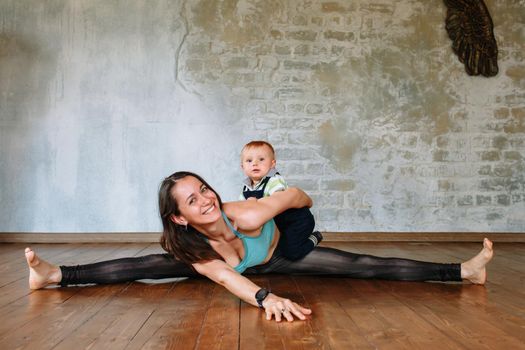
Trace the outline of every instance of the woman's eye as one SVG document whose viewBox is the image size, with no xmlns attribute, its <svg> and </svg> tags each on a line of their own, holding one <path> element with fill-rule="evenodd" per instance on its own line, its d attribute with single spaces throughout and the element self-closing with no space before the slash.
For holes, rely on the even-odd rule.
<svg viewBox="0 0 525 350">
<path fill-rule="evenodd" d="M 191 205 L 195 202 L 195 199 L 191 199 L 189 202 L 190 206 Z"/>
<path fill-rule="evenodd" d="M 208 188 L 204 186 L 201 188 L 201 192 L 205 192 L 209 189 Z"/>
</svg>

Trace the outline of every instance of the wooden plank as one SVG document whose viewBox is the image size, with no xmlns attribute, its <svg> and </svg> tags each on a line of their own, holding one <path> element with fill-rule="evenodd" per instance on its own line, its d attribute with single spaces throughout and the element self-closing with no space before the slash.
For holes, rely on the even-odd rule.
<svg viewBox="0 0 525 350">
<path fill-rule="evenodd" d="M 210 304 L 213 282 L 203 279 L 189 279 L 176 283 L 174 287 L 166 296 L 162 301 L 157 310 L 145 323 L 129 344 L 127 348 L 132 349 L 192 349 L 196 347 L 198 338 L 203 325 L 203 321 L 206 311 Z"/>
<path fill-rule="evenodd" d="M 243 302 L 241 314 L 241 338 L 240 349 L 265 348 L 302 349 L 315 349 L 326 348 L 317 338 L 309 320 L 303 321 L 296 319 L 292 323 L 283 318 L 281 322 L 277 323 L 274 318 L 270 321 L 266 320 L 265 311 Z M 254 282 L 271 290 L 281 297 L 288 298 L 303 305 L 306 304 L 301 291 L 290 276 L 275 275 L 265 276 L 250 277 Z"/>
<path fill-rule="evenodd" d="M 341 305 L 341 300 L 351 296 L 343 290 L 344 298 L 341 294 L 339 290 L 331 288 L 334 282 L 340 281 L 347 278 L 341 277 L 300 277 L 295 277 L 296 282 L 306 300 L 313 311 L 311 320 L 309 321 L 313 331 L 312 333 L 317 335 L 317 340 L 320 344 L 320 348 L 335 349 L 374 349 L 373 344 L 368 341 L 348 312 Z"/>
<path fill-rule="evenodd" d="M 413 286 L 401 283 L 395 285 L 391 283 L 381 282 L 381 288 L 399 298 L 405 305 L 463 347 L 485 349 L 501 348 L 506 349 L 519 349 L 523 344 L 523 336 L 521 336 L 523 321 L 515 325 L 502 323 L 503 319 L 494 318 L 494 313 L 488 313 L 486 309 L 488 301 L 485 297 L 486 294 L 482 286 L 468 285 L 441 285 L 434 288 L 430 282 L 426 284 L 427 293 L 422 293 Z M 444 288 L 446 287 L 460 287 L 458 288 Z"/>
<path fill-rule="evenodd" d="M 95 349 L 100 348 L 124 349 L 149 318 L 157 309 L 161 300 L 163 299 L 172 287 L 172 284 L 158 284 L 154 285 L 141 283 L 133 283 L 119 294 L 117 298 L 113 298 L 102 309 L 95 313 L 92 317 L 75 329 L 60 341 L 54 348 L 67 350 L 77 348 L 91 348 Z"/>
<path fill-rule="evenodd" d="M 110 299 L 116 295 L 126 287 L 126 285 L 111 285 L 107 286 L 96 286 L 80 288 L 77 294 L 68 299 L 67 301 L 40 315 L 22 327 L 17 329 L 13 329 L 7 334 L 0 339 L 0 348 L 7 349 L 13 349 L 23 347 L 45 349 L 49 349 L 53 347 L 70 334 L 71 332 L 84 323 L 94 314 L 106 306 Z"/>
<path fill-rule="evenodd" d="M 219 285 L 214 285 L 209 305 L 206 311 L 200 333 L 195 348 L 204 350 L 219 349 L 228 350 L 238 348 L 240 315 L 239 311 L 241 300 L 226 289 Z"/>
</svg>

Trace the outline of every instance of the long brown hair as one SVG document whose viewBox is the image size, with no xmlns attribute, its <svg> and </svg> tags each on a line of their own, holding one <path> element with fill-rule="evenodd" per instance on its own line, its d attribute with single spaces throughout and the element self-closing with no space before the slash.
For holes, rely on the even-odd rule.
<svg viewBox="0 0 525 350">
<path fill-rule="evenodd" d="M 164 179 L 159 188 L 159 211 L 163 226 L 163 232 L 160 243 L 163 249 L 172 254 L 178 259 L 187 264 L 217 259 L 222 259 L 219 254 L 214 251 L 209 244 L 205 236 L 190 225 L 186 226 L 180 225 L 171 220 L 171 215 L 180 215 L 179 205 L 171 192 L 177 181 L 188 176 L 192 176 L 200 181 L 217 196 L 220 208 L 222 211 L 222 200 L 215 190 L 201 177 L 194 173 L 186 171 L 176 172 Z"/>
</svg>

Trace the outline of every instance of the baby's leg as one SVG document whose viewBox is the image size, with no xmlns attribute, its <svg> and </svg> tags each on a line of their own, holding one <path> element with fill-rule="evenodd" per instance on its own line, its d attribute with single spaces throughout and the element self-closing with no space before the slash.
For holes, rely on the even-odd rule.
<svg viewBox="0 0 525 350">
<path fill-rule="evenodd" d="M 279 249 L 282 255 L 291 260 L 297 260 L 303 257 L 310 252 L 316 246 L 321 242 L 322 236 L 320 232 L 313 232 L 315 225 L 314 219 L 309 209 L 307 207 L 298 209 L 289 209 L 279 215 L 274 219 L 281 233 L 279 245 Z"/>
</svg>

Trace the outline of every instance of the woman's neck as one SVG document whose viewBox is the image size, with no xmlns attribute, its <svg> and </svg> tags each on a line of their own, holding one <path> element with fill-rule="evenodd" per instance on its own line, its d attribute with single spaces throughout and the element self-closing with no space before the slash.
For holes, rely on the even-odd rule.
<svg viewBox="0 0 525 350">
<path fill-rule="evenodd" d="M 195 226 L 193 227 L 204 235 L 210 240 L 217 241 L 230 241 L 236 237 L 236 236 L 229 227 L 225 221 L 226 219 L 222 216 L 221 219 L 214 223 L 209 224 L 204 226 Z"/>
</svg>

